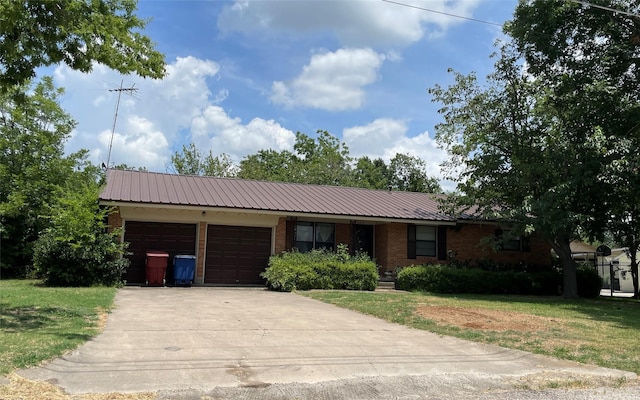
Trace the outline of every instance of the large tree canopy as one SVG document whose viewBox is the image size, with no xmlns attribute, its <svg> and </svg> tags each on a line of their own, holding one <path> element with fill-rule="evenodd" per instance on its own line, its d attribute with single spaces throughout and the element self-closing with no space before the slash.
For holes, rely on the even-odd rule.
<svg viewBox="0 0 640 400">
<path fill-rule="evenodd" d="M 0 263 L 6 275 L 22 275 L 26 267 L 31 264 L 32 246 L 42 230 L 48 226 L 48 205 L 53 202 L 58 190 L 81 164 L 87 153 L 81 152 L 69 155 L 64 155 L 64 144 L 75 125 L 74 120 L 59 107 L 59 99 L 63 90 L 54 88 L 51 78 L 45 77 L 41 82 L 33 86 L 27 85 L 19 86 L 8 92 L 0 95 L 0 232 L 2 243 L 2 259 Z M 18 104 L 13 100 L 15 93 L 30 93 Z"/>
<path fill-rule="evenodd" d="M 640 17 L 640 5 L 637 1 L 617 0 L 605 2 L 604 7 L 576 2 L 537 0 L 520 3 L 516 9 L 514 21 L 506 26 L 506 31 L 512 36 L 530 71 L 544 85 L 552 89 L 551 103 L 558 112 L 563 114 L 568 127 L 577 132 L 582 132 L 582 137 L 592 136 L 595 131 L 602 141 L 600 189 L 608 195 L 598 200 L 606 207 L 607 227 L 620 245 L 628 247 L 632 262 L 632 274 L 635 296 L 638 297 L 638 267 L 635 255 L 640 244 L 640 222 L 637 203 L 639 191 L 638 173 L 639 157 L 637 150 L 640 140 Z M 581 228 L 591 236 L 599 236 L 604 230 L 598 218 L 593 218 Z"/>
<path fill-rule="evenodd" d="M 631 199 L 637 192 L 635 183 L 620 178 L 634 172 L 633 167 L 637 162 L 628 163 L 630 153 L 623 150 L 637 141 L 640 110 L 637 70 L 640 20 L 592 6 L 557 0 L 520 1 L 512 20 L 504 28 L 514 39 L 502 47 L 493 74 L 488 77 L 486 86 L 480 85 L 474 75 L 464 76 L 456 73 L 456 82 L 447 89 L 437 86 L 431 90 L 435 101 L 441 103 L 444 122 L 437 127 L 437 138 L 452 155 L 448 171 L 462 172 L 458 177 L 458 187 L 463 195 L 453 206 L 476 205 L 483 216 L 513 221 L 523 233 L 534 230 L 547 237 L 561 260 L 564 272 L 564 296 L 576 297 L 575 264 L 571 258 L 569 242 L 580 233 L 593 237 L 600 237 L 613 220 L 632 221 L 628 214 L 620 213 L 631 204 L 616 207 L 608 194 L 615 188 L 621 199 Z M 633 12 L 627 1 L 613 1 L 611 7 Z"/>
<path fill-rule="evenodd" d="M 153 44 L 148 37 L 139 32 L 147 23 L 135 15 L 137 0 L 54 0 L 48 1 L 28 0 L 26 1 L 0 1 L 0 89 L 22 84 L 35 76 L 35 70 L 39 67 L 64 63 L 73 69 L 85 72 L 91 71 L 93 62 L 103 64 L 124 74 L 135 72 L 144 77 L 161 78 L 164 74 L 164 56 L 153 48 Z"/>
</svg>

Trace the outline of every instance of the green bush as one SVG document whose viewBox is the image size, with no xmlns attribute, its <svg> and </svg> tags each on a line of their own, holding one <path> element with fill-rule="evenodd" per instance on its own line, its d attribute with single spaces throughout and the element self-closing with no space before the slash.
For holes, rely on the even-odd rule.
<svg viewBox="0 0 640 400">
<path fill-rule="evenodd" d="M 548 271 L 534 273 L 511 271 L 488 271 L 477 268 L 453 268 L 443 265 L 417 265 L 403 268 L 397 275 L 396 288 L 403 290 L 419 290 L 436 293 L 507 294 L 517 294 L 554 295 L 558 294 L 558 288 L 562 277 L 557 273 Z"/>
<path fill-rule="evenodd" d="M 577 272 L 577 284 L 578 294 L 580 297 L 591 298 L 599 297 L 602 286 L 602 280 L 595 269 L 592 267 L 588 267 L 584 266 L 582 267 L 578 267 Z"/>
<path fill-rule="evenodd" d="M 123 257 L 127 245 L 120 242 L 120 231 L 107 232 L 105 221 L 110 209 L 101 209 L 98 205 L 98 186 L 86 185 L 64 193 L 58 200 L 51 221 L 51 227 L 44 232 L 35 243 L 34 252 L 34 265 L 37 276 L 43 279 L 45 284 L 51 286 L 72 286 L 117 285 L 121 283 L 122 275 L 130 261 Z"/>
<path fill-rule="evenodd" d="M 375 290 L 378 280 L 378 275 L 375 263 L 363 255 L 349 256 L 345 247 L 341 246 L 336 253 L 323 250 L 316 250 L 306 253 L 302 253 L 295 251 L 282 253 L 271 257 L 269 261 L 269 267 L 260 275 L 267 280 L 267 286 L 273 290 L 284 291 L 322 289 Z"/>
<path fill-rule="evenodd" d="M 129 264 L 129 260 L 121 256 L 119 239 L 113 235 L 105 233 L 98 234 L 94 241 L 81 244 L 59 240 L 52 231 L 43 235 L 37 240 L 34 252 L 34 262 L 38 276 L 42 278 L 47 286 L 71 286 L 75 287 L 100 285 L 109 286 L 121 284 L 122 275 Z"/>
</svg>

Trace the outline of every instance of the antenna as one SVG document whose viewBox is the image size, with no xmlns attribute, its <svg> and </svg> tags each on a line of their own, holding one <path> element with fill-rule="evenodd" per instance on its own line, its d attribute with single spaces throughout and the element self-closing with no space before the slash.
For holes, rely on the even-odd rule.
<svg viewBox="0 0 640 400">
<path fill-rule="evenodd" d="M 115 130 L 121 96 L 123 92 L 133 95 L 138 89 L 134 87 L 136 85 L 132 83 L 131 87 L 123 88 L 123 81 L 122 79 L 119 88 L 109 89 L 109 92 L 117 92 L 118 94 L 117 100 L 112 127 L 112 130 L 109 145 L 108 155 L 106 164 L 104 169 L 108 169 L 110 165 L 110 161 L 112 146 Z"/>
</svg>

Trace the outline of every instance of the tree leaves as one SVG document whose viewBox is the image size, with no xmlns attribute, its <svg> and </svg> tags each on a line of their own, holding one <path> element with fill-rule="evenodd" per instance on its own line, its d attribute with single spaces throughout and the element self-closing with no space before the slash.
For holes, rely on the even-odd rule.
<svg viewBox="0 0 640 400">
<path fill-rule="evenodd" d="M 0 51 L 0 91 L 5 91 L 12 87 L 23 84 L 35 76 L 35 70 L 39 67 L 63 63 L 73 69 L 85 72 L 91 71 L 94 62 L 103 64 L 124 74 L 135 72 L 144 77 L 161 78 L 164 74 L 164 56 L 154 49 L 154 45 L 149 38 L 140 33 L 147 23 L 134 14 L 137 2 L 133 0 L 84 0 L 80 1 L 70 0 L 42 1 L 29 0 L 27 1 L 4 1 L 0 3 Z"/>
</svg>

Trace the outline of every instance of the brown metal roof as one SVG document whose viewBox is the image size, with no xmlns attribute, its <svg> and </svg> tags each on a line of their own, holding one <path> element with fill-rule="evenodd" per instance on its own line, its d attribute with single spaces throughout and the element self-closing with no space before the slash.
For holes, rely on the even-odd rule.
<svg viewBox="0 0 640 400">
<path fill-rule="evenodd" d="M 438 211 L 437 195 L 423 193 L 371 190 L 337 186 L 325 186 L 197 176 L 180 175 L 133 171 L 109 170 L 107 174 L 107 184 L 100 196 L 102 202 L 138 203 L 256 210 L 288 213 L 294 213 L 390 219 L 450 221 L 454 220 Z"/>
</svg>

